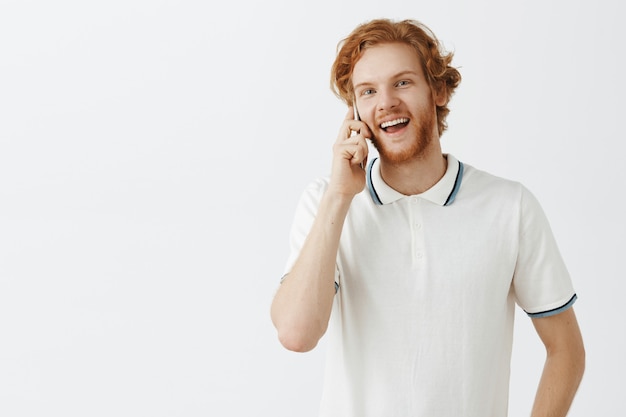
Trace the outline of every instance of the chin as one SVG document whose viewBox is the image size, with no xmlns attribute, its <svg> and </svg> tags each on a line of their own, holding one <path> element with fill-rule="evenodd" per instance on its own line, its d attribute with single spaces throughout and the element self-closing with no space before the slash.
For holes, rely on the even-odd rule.
<svg viewBox="0 0 626 417">
<path fill-rule="evenodd" d="M 432 141 L 431 137 L 425 136 L 417 138 L 411 142 L 402 147 L 399 146 L 391 148 L 377 138 L 373 139 L 372 143 L 377 150 L 382 160 L 388 163 L 399 164 L 415 160 L 422 159 L 426 154 L 427 149 Z"/>
<path fill-rule="evenodd" d="M 380 158 L 388 163 L 399 164 L 411 161 L 423 159 L 426 155 L 434 139 L 433 133 L 436 125 L 436 117 L 433 112 L 429 118 L 427 114 L 423 116 L 418 124 L 412 121 L 406 134 L 413 136 L 412 140 L 397 144 L 399 146 L 389 146 L 385 141 L 385 135 L 384 131 L 378 132 L 374 136 L 372 143 L 378 151 Z"/>
</svg>

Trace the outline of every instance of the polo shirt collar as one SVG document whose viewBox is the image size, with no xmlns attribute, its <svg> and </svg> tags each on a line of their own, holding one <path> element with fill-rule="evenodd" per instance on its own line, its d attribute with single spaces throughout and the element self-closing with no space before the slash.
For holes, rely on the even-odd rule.
<svg viewBox="0 0 626 417">
<path fill-rule="evenodd" d="M 445 154 L 447 161 L 447 168 L 443 177 L 432 187 L 426 191 L 415 196 L 425 199 L 437 205 L 446 206 L 452 204 L 461 185 L 464 169 L 463 164 L 450 154 Z M 371 197 L 376 204 L 380 205 L 389 204 L 407 196 L 395 190 L 385 183 L 380 174 L 380 163 L 379 158 L 374 158 L 368 165 L 366 171 L 366 176 L 367 186 Z"/>
</svg>

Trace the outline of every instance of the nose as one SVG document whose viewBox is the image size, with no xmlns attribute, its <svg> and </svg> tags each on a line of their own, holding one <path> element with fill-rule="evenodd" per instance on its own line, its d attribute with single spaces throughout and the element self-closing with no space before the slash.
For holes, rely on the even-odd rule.
<svg viewBox="0 0 626 417">
<path fill-rule="evenodd" d="M 383 112 L 392 110 L 399 105 L 399 100 L 394 90 L 389 88 L 386 88 L 379 91 L 377 109 L 379 112 Z"/>
</svg>

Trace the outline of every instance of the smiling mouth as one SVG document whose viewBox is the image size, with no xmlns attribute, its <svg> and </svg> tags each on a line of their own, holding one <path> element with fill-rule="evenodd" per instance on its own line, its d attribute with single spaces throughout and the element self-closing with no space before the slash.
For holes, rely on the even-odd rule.
<svg viewBox="0 0 626 417">
<path fill-rule="evenodd" d="M 380 128 L 387 133 L 393 133 L 401 129 L 407 125 L 410 119 L 406 118 L 398 118 L 393 120 L 385 122 L 381 124 L 380 123 Z"/>
</svg>

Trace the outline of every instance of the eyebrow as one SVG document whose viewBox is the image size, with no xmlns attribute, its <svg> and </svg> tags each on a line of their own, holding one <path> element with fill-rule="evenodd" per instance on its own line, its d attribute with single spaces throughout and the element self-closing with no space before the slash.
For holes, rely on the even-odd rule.
<svg viewBox="0 0 626 417">
<path fill-rule="evenodd" d="M 413 70 L 404 70 L 392 76 L 391 78 L 395 79 L 407 75 L 419 76 L 419 73 Z M 358 84 L 354 85 L 354 90 L 356 90 L 361 87 L 370 85 L 373 83 L 369 81 L 365 81 Z"/>
</svg>

